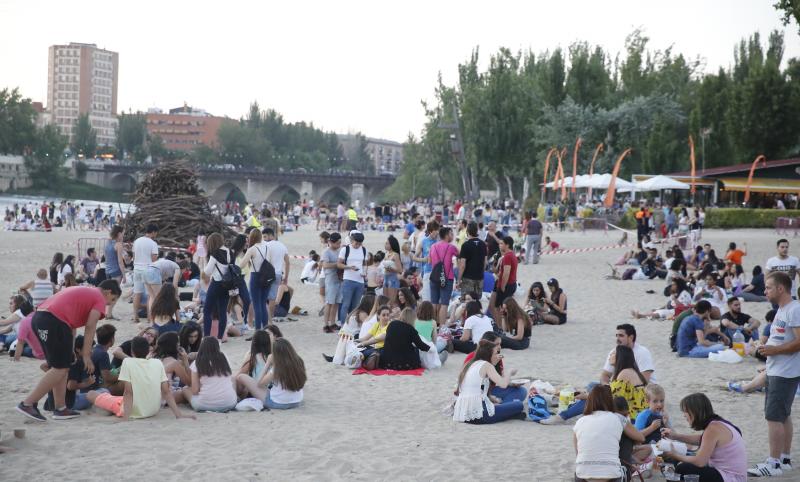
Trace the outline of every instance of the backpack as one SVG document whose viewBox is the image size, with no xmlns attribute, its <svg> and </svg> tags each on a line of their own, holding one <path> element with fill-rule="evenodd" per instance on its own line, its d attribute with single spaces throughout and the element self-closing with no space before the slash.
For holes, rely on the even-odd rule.
<svg viewBox="0 0 800 482">
<path fill-rule="evenodd" d="M 430 277 L 431 283 L 437 283 L 441 288 L 445 288 L 448 280 L 446 274 L 444 267 L 443 260 L 441 260 L 432 266 Z M 433 249 L 431 247 L 431 258 L 432 260 Z"/>
<path fill-rule="evenodd" d="M 351 246 L 349 244 L 345 247 L 345 251 L 344 264 L 347 264 L 347 261 L 349 257 L 350 251 Z M 363 245 L 361 249 L 362 249 L 363 258 L 366 262 L 367 255 L 367 252 L 365 247 Z"/>
<path fill-rule="evenodd" d="M 240 267 L 234 263 L 229 263 L 225 264 L 228 268 L 227 272 L 223 274 L 218 265 L 215 266 L 221 277 L 221 284 L 223 288 L 229 292 L 229 296 L 234 296 L 238 295 L 238 287 L 242 283 L 244 283 L 244 278 Z M 230 259 L 230 252 L 228 252 L 227 258 Z"/>
<path fill-rule="evenodd" d="M 275 280 L 276 278 L 276 273 L 274 267 L 266 258 L 264 254 L 263 254 L 256 248 L 263 260 L 261 265 L 257 273 L 258 274 L 257 279 L 261 287 L 268 289 Z"/>
<path fill-rule="evenodd" d="M 551 415 L 549 411 L 547 402 L 543 396 L 538 394 L 528 399 L 528 411 L 527 415 L 529 420 L 536 422 L 550 418 Z"/>
</svg>

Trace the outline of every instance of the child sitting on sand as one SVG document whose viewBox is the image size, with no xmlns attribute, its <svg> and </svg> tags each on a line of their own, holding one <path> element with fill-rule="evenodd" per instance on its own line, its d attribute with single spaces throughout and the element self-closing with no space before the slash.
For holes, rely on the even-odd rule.
<svg viewBox="0 0 800 482">
<path fill-rule="evenodd" d="M 229 363 L 225 355 L 221 352 L 219 341 L 210 335 L 202 339 L 195 361 L 191 365 L 191 387 L 183 387 L 182 392 L 184 397 L 195 411 L 207 411 L 226 412 L 233 409 L 237 403 L 235 384 Z"/>
<path fill-rule="evenodd" d="M 645 388 L 645 392 L 647 400 L 648 408 L 640 412 L 635 421 L 636 428 L 645 436 L 645 443 L 651 444 L 658 442 L 661 438 L 661 427 L 671 427 L 668 414 L 664 411 L 665 405 L 665 391 L 659 384 L 648 384 Z"/>
<path fill-rule="evenodd" d="M 274 365 L 269 370 L 265 370 L 263 375 L 257 380 L 248 375 L 240 373 L 237 377 L 237 382 L 241 383 L 253 396 L 263 401 L 266 407 L 272 409 L 291 409 L 300 406 L 303 400 L 303 388 L 307 380 L 305 365 L 290 343 L 285 338 L 279 338 L 273 342 L 271 358 Z"/>
<path fill-rule="evenodd" d="M 161 407 L 162 396 L 166 401 L 176 418 L 195 418 L 194 415 L 182 413 L 178 408 L 172 395 L 164 368 L 160 360 L 146 358 L 150 351 L 150 343 L 143 337 L 135 337 L 131 343 L 131 350 L 132 356 L 124 359 L 121 368 L 119 378 L 124 384 L 124 396 L 113 396 L 107 392 L 91 391 L 87 393 L 87 399 L 97 407 L 106 410 L 123 419 L 152 417 L 157 414 Z"/>
<path fill-rule="evenodd" d="M 257 330 L 253 336 L 249 352 L 245 355 L 245 359 L 237 375 L 237 392 L 242 399 L 248 396 L 257 396 L 257 394 L 250 394 L 245 384 L 240 381 L 238 375 L 246 375 L 255 380 L 260 380 L 264 374 L 272 368 L 271 339 L 267 331 L 261 330 Z"/>
</svg>

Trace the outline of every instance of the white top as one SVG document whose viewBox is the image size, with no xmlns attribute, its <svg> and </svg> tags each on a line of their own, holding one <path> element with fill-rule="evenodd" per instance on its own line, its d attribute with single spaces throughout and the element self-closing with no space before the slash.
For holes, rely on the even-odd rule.
<svg viewBox="0 0 800 482">
<path fill-rule="evenodd" d="M 577 439 L 577 454 L 575 466 L 575 474 L 578 478 L 587 479 L 609 479 L 621 477 L 622 471 L 619 456 L 619 443 L 625 424 L 629 422 L 622 416 L 608 411 L 597 411 L 589 415 L 583 416 L 575 424 L 573 430 Z"/>
<path fill-rule="evenodd" d="M 646 347 L 638 343 L 634 343 L 633 349 L 635 360 L 640 372 L 652 371 L 649 382 L 652 383 L 656 382 L 654 370 L 655 368 L 651 353 Z M 616 348 L 614 348 L 609 353 L 606 359 L 603 369 L 606 372 L 613 374 L 613 367 L 610 362 L 611 357 L 615 352 Z"/>
<path fill-rule="evenodd" d="M 717 286 L 713 289 L 707 290 L 713 295 L 709 298 L 702 298 L 707 301 L 714 307 L 718 308 L 722 314 L 727 311 L 727 295 L 723 289 Z M 695 296 L 699 294 L 704 289 L 708 289 L 707 286 L 698 286 L 695 291 Z"/>
<path fill-rule="evenodd" d="M 796 301 L 792 301 L 786 305 L 778 308 L 770 332 L 770 336 L 766 344 L 776 346 L 795 341 L 794 328 L 800 328 L 800 302 Z M 767 357 L 767 375 L 788 378 L 794 378 L 800 376 L 800 352 L 775 355 Z"/>
<path fill-rule="evenodd" d="M 132 248 L 133 248 L 134 260 L 133 262 L 134 270 L 145 270 L 152 262 L 152 255 L 158 255 L 158 244 L 150 238 L 146 236 L 141 236 L 134 241 Z"/>
<path fill-rule="evenodd" d="M 492 323 L 490 318 L 481 314 L 470 316 L 464 323 L 464 329 L 471 329 L 471 341 L 477 345 L 485 332 L 493 331 Z"/>
<path fill-rule="evenodd" d="M 300 276 L 301 280 L 304 279 L 309 283 L 313 283 L 316 282 L 318 272 L 315 267 L 316 263 L 312 260 L 308 260 L 305 264 L 302 271 Z"/>
<path fill-rule="evenodd" d="M 228 272 L 228 263 L 222 263 L 219 261 L 212 255 L 209 260 L 204 269 L 204 273 L 215 281 L 219 282 L 222 281 L 222 276 Z M 222 247 L 221 249 L 225 254 L 229 262 L 233 261 L 231 253 L 227 247 Z"/>
<path fill-rule="evenodd" d="M 57 280 L 59 285 L 63 285 L 64 283 L 64 279 L 66 274 L 69 274 L 73 272 L 71 266 L 67 264 L 63 264 L 61 268 L 59 270 L 57 276 Z"/>
<path fill-rule="evenodd" d="M 303 389 L 296 391 L 285 390 L 280 383 L 274 380 L 272 387 L 269 391 L 269 398 L 274 402 L 283 404 L 298 403 L 303 401 Z"/>
<path fill-rule="evenodd" d="M 363 266 L 365 258 L 364 253 L 367 250 L 363 246 L 356 248 L 350 246 L 349 253 L 347 257 L 346 265 L 349 267 L 356 267 L 358 270 L 346 269 L 343 272 L 343 280 L 347 280 L 364 283 L 364 266 Z M 339 254 L 339 259 L 344 260 L 346 255 L 347 247 L 345 246 L 340 249 Z"/>
<path fill-rule="evenodd" d="M 453 420 L 459 422 L 464 422 L 483 418 L 483 409 L 485 404 L 488 416 L 494 415 L 494 404 L 488 399 L 489 379 L 480 377 L 480 369 L 488 362 L 481 360 L 473 362 L 466 373 L 459 388 L 459 393 L 454 406 Z"/>
<path fill-rule="evenodd" d="M 198 399 L 198 404 L 206 409 L 223 408 L 230 408 L 236 405 L 238 400 L 235 389 L 232 375 L 227 376 L 200 376 L 200 390 L 199 394 L 194 396 Z M 191 371 L 197 373 L 196 362 L 193 362 L 190 367 Z"/>
<path fill-rule="evenodd" d="M 355 314 L 348 317 L 347 320 L 340 330 L 338 334 L 347 334 L 353 336 L 359 335 L 360 340 L 368 336 L 368 331 L 361 333 L 358 323 L 357 314 Z"/>
<path fill-rule="evenodd" d="M 784 259 L 779 258 L 777 255 L 768 259 L 765 265 L 765 270 L 767 274 L 773 271 L 779 271 L 784 272 L 792 278 L 792 296 L 795 297 L 797 293 L 798 286 L 796 280 L 796 275 L 800 267 L 800 259 L 794 256 L 788 256 Z"/>
<path fill-rule="evenodd" d="M 268 242 L 267 241 L 268 253 L 267 258 L 272 265 L 276 273 L 276 279 L 279 279 L 283 273 L 284 265 L 284 258 L 288 253 L 287 247 L 281 242 L 277 240 L 273 240 Z"/>
<path fill-rule="evenodd" d="M 260 269 L 265 259 L 269 260 L 268 243 L 264 240 L 250 247 L 245 254 L 245 258 L 248 258 L 252 267 L 252 272 L 258 272 Z"/>
<path fill-rule="evenodd" d="M 371 328 L 377 321 L 377 314 L 373 315 L 362 323 L 359 333 L 359 340 L 365 339 L 369 336 L 369 332 Z"/>
</svg>

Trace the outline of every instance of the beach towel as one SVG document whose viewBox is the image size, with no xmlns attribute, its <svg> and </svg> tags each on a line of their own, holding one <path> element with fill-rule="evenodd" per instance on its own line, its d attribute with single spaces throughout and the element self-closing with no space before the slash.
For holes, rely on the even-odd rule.
<svg viewBox="0 0 800 482">
<path fill-rule="evenodd" d="M 425 370 L 424 368 L 420 368 L 412 370 L 390 370 L 380 369 L 368 370 L 362 367 L 354 370 L 352 375 L 368 374 L 376 376 L 389 375 L 403 375 L 418 376 L 422 376 Z"/>
</svg>

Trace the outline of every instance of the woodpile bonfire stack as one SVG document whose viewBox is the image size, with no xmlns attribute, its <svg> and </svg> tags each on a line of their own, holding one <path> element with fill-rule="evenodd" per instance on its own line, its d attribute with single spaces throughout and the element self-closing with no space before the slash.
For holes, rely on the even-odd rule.
<svg viewBox="0 0 800 482">
<path fill-rule="evenodd" d="M 161 246 L 174 247 L 185 247 L 200 234 L 221 233 L 227 238 L 234 233 L 219 215 L 212 212 L 207 198 L 198 184 L 196 172 L 187 163 L 171 163 L 160 165 L 149 172 L 142 182 L 138 184 L 132 200 L 137 210 L 124 219 L 125 241 L 131 241 L 144 234 L 147 225 L 153 223 L 158 226 L 159 232 L 156 240 Z"/>
</svg>

